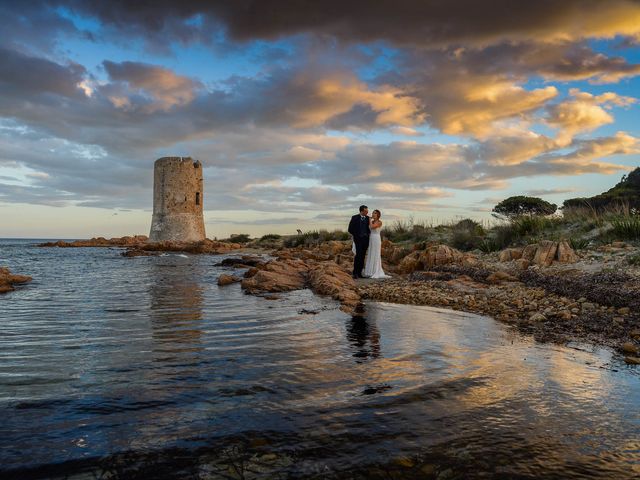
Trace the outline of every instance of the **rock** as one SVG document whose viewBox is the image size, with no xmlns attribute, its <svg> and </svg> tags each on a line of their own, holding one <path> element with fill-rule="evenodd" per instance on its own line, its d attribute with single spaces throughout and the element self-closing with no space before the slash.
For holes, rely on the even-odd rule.
<svg viewBox="0 0 640 480">
<path fill-rule="evenodd" d="M 301 289 L 305 287 L 308 268 L 307 264 L 301 260 L 297 259 L 286 259 L 267 262 L 253 277 L 242 279 L 242 288 L 250 293 L 273 292 L 283 292 Z"/>
<path fill-rule="evenodd" d="M 577 255 L 566 240 L 561 240 L 558 244 L 556 257 L 558 262 L 563 263 L 576 263 L 579 259 Z"/>
<path fill-rule="evenodd" d="M 537 313 L 533 313 L 529 318 L 529 321 L 532 322 L 540 322 L 545 321 L 548 319 L 541 313 L 535 312 Z"/>
<path fill-rule="evenodd" d="M 397 270 L 399 273 L 406 274 L 411 273 L 422 268 L 422 265 L 420 261 L 420 252 L 416 251 L 408 255 L 403 258 L 398 266 Z"/>
<path fill-rule="evenodd" d="M 529 262 L 533 262 L 538 246 L 537 244 L 531 244 L 526 246 L 523 250 L 522 254 L 522 258 L 528 260 Z"/>
<path fill-rule="evenodd" d="M 630 337 L 634 339 L 640 339 L 640 329 L 635 329 L 630 332 Z"/>
<path fill-rule="evenodd" d="M 640 357 L 630 356 L 625 356 L 624 359 L 624 361 L 628 364 L 640 365 Z"/>
<path fill-rule="evenodd" d="M 515 261 L 515 263 L 516 267 L 521 270 L 525 270 L 529 268 L 530 264 L 530 261 L 524 258 L 521 258 Z"/>
<path fill-rule="evenodd" d="M 542 266 L 550 266 L 556 256 L 558 248 L 558 243 L 548 240 L 544 240 L 539 242 L 536 251 L 535 255 L 533 259 L 533 263 Z"/>
<path fill-rule="evenodd" d="M 515 260 L 522 258 L 523 253 L 523 249 L 519 248 L 508 248 L 500 252 L 499 257 L 499 261 L 504 262 Z"/>
<path fill-rule="evenodd" d="M 621 315 L 626 315 L 630 314 L 630 308 L 628 307 L 622 307 L 617 310 L 617 313 Z"/>
<path fill-rule="evenodd" d="M 216 266 L 231 266 L 242 265 L 246 268 L 247 267 L 254 267 L 262 263 L 263 261 L 260 257 L 247 256 L 243 256 L 241 257 L 231 257 L 223 259 L 222 261 L 216 264 Z"/>
<path fill-rule="evenodd" d="M 623 352 L 629 354 L 638 355 L 640 352 L 640 350 L 637 345 L 631 342 L 626 342 L 622 344 L 621 348 Z"/>
<path fill-rule="evenodd" d="M 133 247 L 134 248 L 129 248 L 120 254 L 123 256 L 126 257 L 150 256 L 154 256 L 159 255 L 159 252 L 152 252 L 143 250 Z"/>
<path fill-rule="evenodd" d="M 117 237 L 109 239 L 102 237 L 96 237 L 86 240 L 78 240 L 70 242 L 62 241 L 50 242 L 39 244 L 40 247 L 57 247 L 61 248 L 88 247 L 132 246 L 142 244 L 148 241 L 148 237 L 144 235 L 131 236 Z"/>
<path fill-rule="evenodd" d="M 557 313 L 556 316 L 562 320 L 569 320 L 573 317 L 572 316 L 571 312 L 567 310 L 564 310 Z"/>
<path fill-rule="evenodd" d="M 341 302 L 341 309 L 346 312 L 353 312 L 360 302 L 361 298 L 354 280 L 349 273 L 348 273 L 334 262 L 329 261 L 321 263 L 309 270 L 309 283 L 312 290 L 318 294 L 331 296 L 332 298 Z"/>
<path fill-rule="evenodd" d="M 497 271 L 486 277 L 486 281 L 491 284 L 498 284 L 506 282 L 517 282 L 518 279 L 506 272 L 502 271 Z"/>
<path fill-rule="evenodd" d="M 244 278 L 250 278 L 254 276 L 258 273 L 259 269 L 255 267 L 251 267 L 243 274 Z"/>
<path fill-rule="evenodd" d="M 4 267 L 0 267 L 0 293 L 6 293 L 15 290 L 14 284 L 20 284 L 29 282 L 33 279 L 29 276 L 23 275 L 12 274 L 8 268 Z"/>
<path fill-rule="evenodd" d="M 239 277 L 226 274 L 221 274 L 218 278 L 217 283 L 219 286 L 223 286 L 239 282 L 243 279 Z"/>
</svg>

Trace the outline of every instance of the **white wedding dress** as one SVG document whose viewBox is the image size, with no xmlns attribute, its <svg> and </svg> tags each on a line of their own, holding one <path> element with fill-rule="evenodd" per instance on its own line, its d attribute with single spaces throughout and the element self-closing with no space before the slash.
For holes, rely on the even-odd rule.
<svg viewBox="0 0 640 480">
<path fill-rule="evenodd" d="M 390 276 L 385 274 L 382 267 L 381 252 L 381 238 L 380 231 L 382 227 L 376 229 L 372 228 L 371 229 L 369 244 L 363 274 L 364 277 L 373 278 L 390 278 Z"/>
</svg>

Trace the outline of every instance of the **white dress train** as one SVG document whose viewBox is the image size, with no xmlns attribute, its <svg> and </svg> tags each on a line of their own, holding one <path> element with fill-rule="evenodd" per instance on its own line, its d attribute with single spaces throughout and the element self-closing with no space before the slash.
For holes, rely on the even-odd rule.
<svg viewBox="0 0 640 480">
<path fill-rule="evenodd" d="M 381 238 L 380 231 L 382 227 L 375 229 L 371 229 L 369 244 L 363 274 L 364 277 L 373 278 L 390 278 L 390 276 L 385 274 L 382 267 L 381 252 Z"/>
</svg>

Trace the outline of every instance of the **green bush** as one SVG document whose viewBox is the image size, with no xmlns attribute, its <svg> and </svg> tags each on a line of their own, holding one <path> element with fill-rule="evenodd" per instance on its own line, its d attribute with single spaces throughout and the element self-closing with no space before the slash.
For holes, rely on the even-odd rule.
<svg viewBox="0 0 640 480">
<path fill-rule="evenodd" d="M 489 253 L 501 250 L 502 249 L 496 240 L 492 238 L 485 238 L 479 243 L 478 247 L 481 251 L 485 253 Z"/>
<path fill-rule="evenodd" d="M 626 216 L 614 217 L 611 221 L 613 227 L 612 232 L 618 239 L 636 240 L 640 240 L 640 215 L 630 215 Z"/>
<path fill-rule="evenodd" d="M 261 242 L 264 241 L 278 240 L 282 238 L 281 235 L 275 234 L 265 234 L 267 235 L 263 235 L 260 239 Z"/>
<path fill-rule="evenodd" d="M 582 250 L 588 247 L 588 246 L 590 242 L 588 239 L 580 238 L 575 238 L 571 237 L 573 238 L 569 238 L 569 243 L 572 249 L 575 250 Z"/>
</svg>

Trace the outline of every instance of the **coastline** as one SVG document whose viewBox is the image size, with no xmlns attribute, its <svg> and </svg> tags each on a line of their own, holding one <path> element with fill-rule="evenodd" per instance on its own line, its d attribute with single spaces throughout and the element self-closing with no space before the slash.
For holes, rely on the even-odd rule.
<svg viewBox="0 0 640 480">
<path fill-rule="evenodd" d="M 512 326 L 522 333 L 531 335 L 538 341 L 564 344 L 575 341 L 610 347 L 622 353 L 629 364 L 640 363 L 640 268 L 627 266 L 625 258 L 637 254 L 638 248 L 621 242 L 616 242 L 591 251 L 575 252 L 566 243 L 545 241 L 519 249 L 511 248 L 495 253 L 464 253 L 443 244 L 412 245 L 411 249 L 385 241 L 383 245 L 383 267 L 393 278 L 382 280 L 353 280 L 350 276 L 352 257 L 350 242 L 333 240 L 310 246 L 268 248 L 253 244 L 239 244 L 209 240 L 194 243 L 170 242 L 148 243 L 141 235 L 107 240 L 102 238 L 72 242 L 53 242 L 39 245 L 45 247 L 123 247 L 122 256 L 155 255 L 167 250 L 197 254 L 238 254 L 226 265 L 245 270 L 242 276 L 228 276 L 220 279 L 220 286 L 239 282 L 244 292 L 276 300 L 278 293 L 306 288 L 339 301 L 344 312 L 356 316 L 363 314 L 363 303 L 368 300 L 446 308 L 488 316 Z"/>
</svg>

